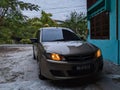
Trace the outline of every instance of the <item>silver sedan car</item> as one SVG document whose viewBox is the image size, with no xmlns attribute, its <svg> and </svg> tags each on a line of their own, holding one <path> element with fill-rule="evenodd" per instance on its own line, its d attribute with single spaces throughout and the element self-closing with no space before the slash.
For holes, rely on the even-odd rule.
<svg viewBox="0 0 120 90">
<path fill-rule="evenodd" d="M 100 49 L 94 45 L 87 42 L 81 40 L 71 29 L 59 27 L 49 27 L 45 28 L 41 28 L 36 34 L 36 38 L 32 39 L 33 43 L 34 41 L 33 48 L 33 53 L 34 59 L 37 59 L 39 66 L 39 75 L 40 79 L 44 79 L 47 78 L 52 80 L 69 79 L 81 78 L 95 75 L 101 72 L 103 68 L 103 61 L 102 54 Z"/>
</svg>

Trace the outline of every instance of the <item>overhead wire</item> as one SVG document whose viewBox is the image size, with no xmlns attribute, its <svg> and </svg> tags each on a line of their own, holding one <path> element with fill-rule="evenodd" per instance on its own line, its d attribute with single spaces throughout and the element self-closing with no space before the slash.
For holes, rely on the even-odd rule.
<svg viewBox="0 0 120 90">
<path fill-rule="evenodd" d="M 67 10 L 72 8 L 73 8 L 75 12 L 77 9 L 87 9 L 85 7 L 86 5 L 77 6 L 79 5 L 75 6 L 71 6 L 67 7 L 62 7 L 50 8 L 43 8 L 42 10 L 48 11 L 51 10 L 51 11 L 50 13 L 55 14 L 68 12 L 73 12 L 71 10 Z M 53 10 L 55 10 L 56 9 L 68 9 L 66 10 L 57 12 L 52 11 Z"/>
<path fill-rule="evenodd" d="M 79 7 L 77 8 L 84 7 L 87 5 L 82 5 L 80 6 L 73 6 L 65 7 L 61 7 L 49 8 L 42 8 L 40 9 L 46 10 L 50 10 L 59 9 L 63 9 L 67 8 L 67 9 L 71 8 L 75 8 Z"/>
<path fill-rule="evenodd" d="M 65 11 L 55 12 L 50 12 L 53 14 L 64 13 L 73 12 L 70 10 L 63 10 Z M 72 11 L 76 11 L 78 10 L 74 10 Z"/>
<path fill-rule="evenodd" d="M 87 9 L 85 7 L 87 6 L 85 5 L 76 5 L 78 6 L 73 6 L 65 7 L 61 7 L 49 8 L 41 8 L 41 10 L 49 11 L 50 10 L 52 11 L 48 13 L 50 13 L 55 14 L 68 12 L 72 12 L 71 9 L 72 8 L 73 8 L 75 12 L 77 9 Z M 61 9 L 65 10 L 63 11 L 55 12 L 51 10 L 54 10 L 56 9 Z M 66 10 L 63 9 L 68 9 Z M 69 9 L 70 9 L 70 10 L 69 11 Z"/>
</svg>

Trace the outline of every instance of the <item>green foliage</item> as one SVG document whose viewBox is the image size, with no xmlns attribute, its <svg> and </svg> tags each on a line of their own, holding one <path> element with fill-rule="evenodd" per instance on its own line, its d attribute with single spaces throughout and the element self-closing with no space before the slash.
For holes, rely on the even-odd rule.
<svg viewBox="0 0 120 90">
<path fill-rule="evenodd" d="M 51 16 L 51 15 L 44 12 L 44 14 L 42 11 L 42 16 L 39 18 L 25 19 L 21 17 L 23 17 L 21 14 L 21 16 L 13 14 L 13 15 L 8 18 L 9 17 L 5 17 L 4 16 L 3 21 L 0 27 L 0 42 L 3 43 L 24 43 L 22 44 L 31 43 L 28 39 L 31 38 L 35 37 L 35 34 L 39 28 L 47 26 L 55 26 L 57 25 L 55 21 L 50 18 Z M 47 18 L 47 22 L 46 19 L 43 18 Z"/>
<path fill-rule="evenodd" d="M 16 0 L 0 0 L 0 17 L 4 17 L 14 13 L 19 12 L 22 10 L 32 10 L 30 11 L 34 10 L 38 11 L 39 9 L 39 7 L 40 6 L 29 3 L 26 3 L 22 1 Z"/>
<path fill-rule="evenodd" d="M 25 44 L 31 44 L 32 43 L 30 39 L 22 39 L 21 38 L 20 43 Z"/>
<path fill-rule="evenodd" d="M 38 11 L 39 9 L 39 7 L 40 6 L 29 3 L 24 3 L 23 1 L 15 0 L 0 0 L 0 42 L 3 43 L 11 43 L 15 42 L 12 40 L 14 40 L 18 42 L 21 38 L 28 38 L 32 37 L 32 33 L 35 31 L 31 30 L 34 28 L 29 24 L 28 24 L 27 20 L 27 16 L 24 16 L 21 12 L 21 10 L 33 10 Z"/>
<path fill-rule="evenodd" d="M 33 29 L 33 34 L 32 32 L 33 37 L 35 37 L 37 30 L 43 27 L 47 27 L 58 26 L 58 25 L 55 21 L 51 19 L 52 14 L 48 13 L 47 13 L 44 11 L 42 11 L 41 16 L 40 18 L 33 18 L 28 20 L 27 22 L 29 25 L 29 27 L 30 25 L 32 29 L 31 32 Z M 30 34 L 30 33 L 29 32 L 29 34 Z"/>
<path fill-rule="evenodd" d="M 24 3 L 23 1 L 15 0 L 0 0 L 0 43 L 22 43 L 26 44 L 27 43 L 31 43 L 30 38 L 34 38 L 35 34 L 39 28 L 43 27 L 47 27 L 58 26 L 58 24 L 51 18 L 52 14 L 48 13 L 47 13 L 44 11 L 42 11 L 41 16 L 40 18 L 34 18 L 30 19 L 26 16 L 24 16 L 21 12 L 21 10 L 33 10 L 38 11 L 40 6 L 29 3 Z M 81 13 L 79 14 L 75 12 L 72 12 L 70 16 L 70 17 L 61 25 L 72 29 L 81 36 L 85 36 L 85 31 L 87 27 L 86 18 L 85 20 L 85 15 Z"/>
<path fill-rule="evenodd" d="M 44 11 L 42 11 L 41 15 L 42 13 L 42 15 L 40 19 L 41 23 L 42 21 L 43 27 L 46 27 L 57 26 L 57 23 L 53 20 L 51 18 L 52 14 L 48 13 L 47 13 Z"/>
<path fill-rule="evenodd" d="M 6 27 L 0 27 L 0 43 L 4 43 L 11 42 L 10 40 L 12 40 L 10 38 L 11 34 L 10 29 Z"/>
</svg>

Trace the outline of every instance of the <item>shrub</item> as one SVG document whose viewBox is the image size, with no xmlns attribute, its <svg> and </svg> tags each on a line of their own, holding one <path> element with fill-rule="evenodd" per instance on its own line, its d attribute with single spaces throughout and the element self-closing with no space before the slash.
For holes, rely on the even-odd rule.
<svg viewBox="0 0 120 90">
<path fill-rule="evenodd" d="M 25 44 L 31 44 L 32 43 L 30 39 L 22 39 L 21 38 L 20 43 Z"/>
</svg>

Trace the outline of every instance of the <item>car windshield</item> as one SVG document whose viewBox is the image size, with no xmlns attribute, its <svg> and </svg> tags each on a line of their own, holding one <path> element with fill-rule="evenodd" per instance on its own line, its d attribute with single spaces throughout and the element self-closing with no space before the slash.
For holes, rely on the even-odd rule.
<svg viewBox="0 0 120 90">
<path fill-rule="evenodd" d="M 74 33 L 68 30 L 64 29 L 60 30 L 62 29 L 45 29 L 44 31 L 43 29 L 42 36 L 42 42 L 46 42 L 59 41 L 73 41 L 80 40 L 80 38 Z"/>
</svg>

